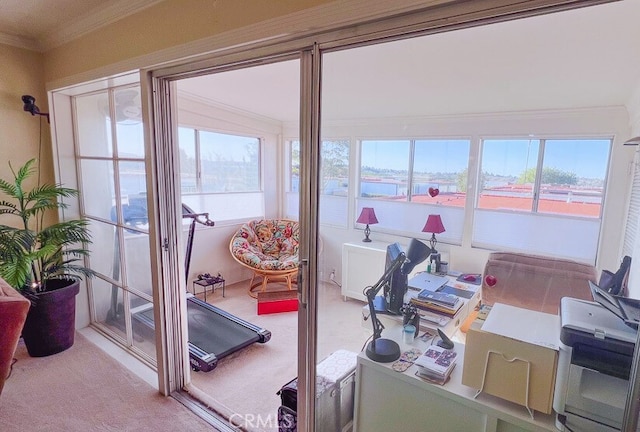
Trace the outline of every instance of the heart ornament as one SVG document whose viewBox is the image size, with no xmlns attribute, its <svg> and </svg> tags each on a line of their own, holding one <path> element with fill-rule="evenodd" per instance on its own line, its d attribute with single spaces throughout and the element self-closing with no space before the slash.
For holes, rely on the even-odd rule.
<svg viewBox="0 0 640 432">
<path fill-rule="evenodd" d="M 490 287 L 491 287 L 495 286 L 497 282 L 497 278 L 495 276 L 491 275 L 486 275 L 485 278 L 485 283 Z"/>
<path fill-rule="evenodd" d="M 437 188 L 430 187 L 428 190 L 429 195 L 432 197 L 436 197 L 439 193 L 439 189 Z"/>
</svg>

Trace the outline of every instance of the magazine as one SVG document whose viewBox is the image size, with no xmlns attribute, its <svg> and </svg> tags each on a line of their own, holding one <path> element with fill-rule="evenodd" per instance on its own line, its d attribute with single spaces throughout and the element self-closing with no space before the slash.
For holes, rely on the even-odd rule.
<svg viewBox="0 0 640 432">
<path fill-rule="evenodd" d="M 457 358 L 457 354 L 455 351 L 446 349 L 436 345 L 432 345 L 414 362 L 418 367 L 420 373 L 426 376 L 443 378 L 446 379 L 449 375 L 455 366 Z"/>
</svg>

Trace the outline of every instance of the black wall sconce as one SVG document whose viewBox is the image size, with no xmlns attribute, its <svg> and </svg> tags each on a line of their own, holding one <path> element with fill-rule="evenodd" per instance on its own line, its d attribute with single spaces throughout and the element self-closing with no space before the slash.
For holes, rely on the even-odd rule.
<svg viewBox="0 0 640 432">
<path fill-rule="evenodd" d="M 640 136 L 636 136 L 638 137 L 634 137 L 624 142 L 624 145 L 640 145 Z"/>
<path fill-rule="evenodd" d="M 45 116 L 49 124 L 50 121 L 49 113 L 42 113 L 39 108 L 35 104 L 35 98 L 30 95 L 23 95 L 22 100 L 24 104 L 23 107 L 24 111 L 31 113 L 32 116 L 36 115 Z"/>
</svg>

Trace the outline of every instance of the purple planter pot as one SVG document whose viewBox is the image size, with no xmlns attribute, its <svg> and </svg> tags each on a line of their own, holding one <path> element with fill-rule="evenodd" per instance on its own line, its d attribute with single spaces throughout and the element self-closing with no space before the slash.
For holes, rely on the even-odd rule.
<svg viewBox="0 0 640 432">
<path fill-rule="evenodd" d="M 79 292 L 79 281 L 61 279 L 47 281 L 47 291 L 38 294 L 29 311 L 22 333 L 27 351 L 31 357 L 43 357 L 59 353 L 71 347 L 74 343 L 75 327 L 75 297 Z"/>
</svg>

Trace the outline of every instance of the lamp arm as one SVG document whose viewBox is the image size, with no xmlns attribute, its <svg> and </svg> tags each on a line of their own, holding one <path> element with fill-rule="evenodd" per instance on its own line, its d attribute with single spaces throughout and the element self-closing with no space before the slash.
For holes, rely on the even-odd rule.
<svg viewBox="0 0 640 432">
<path fill-rule="evenodd" d="M 402 252 L 392 263 L 379 280 L 371 287 L 366 290 L 365 293 L 370 311 L 370 316 L 373 328 L 373 342 L 380 337 L 384 327 L 377 317 L 377 315 L 375 311 L 374 300 L 376 296 L 383 287 L 388 286 L 394 273 L 406 260 L 406 255 Z"/>
</svg>

